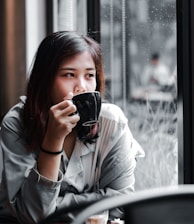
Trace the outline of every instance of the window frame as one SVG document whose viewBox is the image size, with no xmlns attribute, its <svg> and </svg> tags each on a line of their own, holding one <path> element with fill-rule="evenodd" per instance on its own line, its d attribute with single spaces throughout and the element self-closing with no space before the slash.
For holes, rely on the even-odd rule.
<svg viewBox="0 0 194 224">
<path fill-rule="evenodd" d="M 177 103 L 178 111 L 178 184 L 194 184 L 194 122 L 193 116 L 194 110 L 194 89 L 191 87 L 194 86 L 194 66 L 192 62 L 194 59 L 194 2 L 191 0 L 177 0 L 176 4 L 177 16 L 177 71 L 178 93 L 178 105 Z"/>
</svg>

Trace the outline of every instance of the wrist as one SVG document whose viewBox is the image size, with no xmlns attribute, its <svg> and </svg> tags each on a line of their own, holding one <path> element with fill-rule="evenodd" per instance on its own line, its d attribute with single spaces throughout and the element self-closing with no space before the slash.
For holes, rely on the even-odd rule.
<svg viewBox="0 0 194 224">
<path fill-rule="evenodd" d="M 63 151 L 63 147 L 61 150 L 55 151 L 48 150 L 44 148 L 41 146 L 39 147 L 41 148 L 39 148 L 41 152 L 51 155 L 60 155 Z"/>
</svg>

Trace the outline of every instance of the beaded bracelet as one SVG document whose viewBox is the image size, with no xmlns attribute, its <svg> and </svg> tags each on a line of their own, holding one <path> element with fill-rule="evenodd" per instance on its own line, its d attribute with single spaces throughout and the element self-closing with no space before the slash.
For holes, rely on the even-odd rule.
<svg viewBox="0 0 194 224">
<path fill-rule="evenodd" d="M 40 146 L 40 151 L 41 151 L 48 154 L 53 155 L 58 155 L 62 153 L 63 151 L 63 147 L 61 151 L 54 152 L 46 150 Z"/>
</svg>

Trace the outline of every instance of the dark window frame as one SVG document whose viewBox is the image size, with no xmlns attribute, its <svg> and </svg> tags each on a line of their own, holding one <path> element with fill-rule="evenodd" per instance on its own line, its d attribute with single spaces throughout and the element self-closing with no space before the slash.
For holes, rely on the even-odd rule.
<svg viewBox="0 0 194 224">
<path fill-rule="evenodd" d="M 176 11 L 177 9 L 177 71 L 178 93 L 178 180 L 179 184 L 194 184 L 194 121 L 193 117 L 194 109 L 194 87 L 194 70 L 194 66 L 192 62 L 194 59 L 194 2 L 191 0 L 177 0 Z"/>
<path fill-rule="evenodd" d="M 100 43 L 101 38 L 100 31 L 100 0 L 96 0 L 90 1 L 92 0 L 87 0 L 87 31 L 90 36 L 94 39 Z"/>
</svg>

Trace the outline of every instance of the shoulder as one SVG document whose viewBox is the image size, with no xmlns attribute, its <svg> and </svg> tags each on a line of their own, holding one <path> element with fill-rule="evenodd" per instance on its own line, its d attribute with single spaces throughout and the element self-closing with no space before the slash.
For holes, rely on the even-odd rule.
<svg viewBox="0 0 194 224">
<path fill-rule="evenodd" d="M 12 129 L 19 125 L 20 122 L 21 124 L 21 112 L 23 108 L 25 101 L 26 98 L 23 95 L 21 98 L 20 96 L 20 101 L 10 109 L 4 117 L 1 124 L 2 129 L 4 128 L 8 129 Z"/>
<path fill-rule="evenodd" d="M 128 121 L 124 113 L 120 107 L 114 104 L 110 103 L 102 103 L 100 115 L 101 118 L 104 119 L 113 120 L 111 121 L 126 123 Z"/>
</svg>

